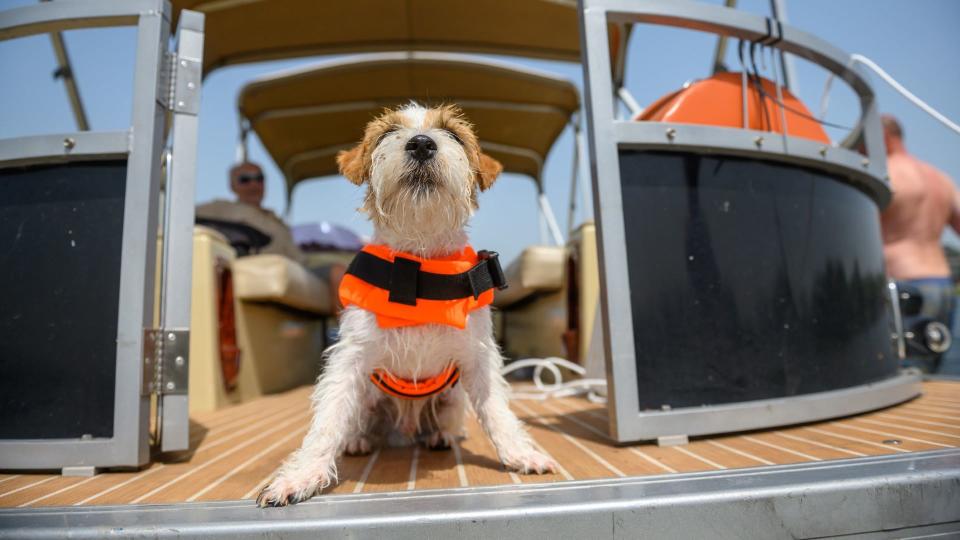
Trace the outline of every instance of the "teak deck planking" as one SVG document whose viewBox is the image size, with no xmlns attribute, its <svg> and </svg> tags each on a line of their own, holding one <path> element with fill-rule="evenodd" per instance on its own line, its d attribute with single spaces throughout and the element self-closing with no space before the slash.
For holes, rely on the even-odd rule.
<svg viewBox="0 0 960 540">
<path fill-rule="evenodd" d="M 556 474 L 520 476 L 501 467 L 493 448 L 474 417 L 469 414 L 465 438 L 448 451 L 430 451 L 419 447 L 383 448 L 367 456 L 344 457 L 339 464 L 340 483 L 327 490 L 328 494 L 384 492 L 666 474 L 763 466 L 933 450 L 960 446 L 960 382 L 934 381 L 923 383 L 923 395 L 900 405 L 844 419 L 753 432 L 693 439 L 688 445 L 663 447 L 648 443 L 625 446 L 613 445 L 606 437 L 606 408 L 579 398 L 512 401 L 512 408 L 526 423 L 538 446 L 561 464 Z M 283 459 L 300 444 L 309 422 L 309 388 L 301 388 L 212 413 L 194 415 L 191 424 L 191 450 L 177 457 L 162 456 L 139 472 L 105 472 L 89 478 L 9 471 L 0 474 L 0 507 L 181 503 L 197 501 L 252 500 Z"/>
</svg>

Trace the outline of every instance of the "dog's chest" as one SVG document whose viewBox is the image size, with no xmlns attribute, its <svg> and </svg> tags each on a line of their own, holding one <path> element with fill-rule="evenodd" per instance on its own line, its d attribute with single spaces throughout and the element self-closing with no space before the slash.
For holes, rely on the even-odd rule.
<svg viewBox="0 0 960 540">
<path fill-rule="evenodd" d="M 463 330 L 432 324 L 394 329 L 378 329 L 379 337 L 377 341 L 377 358 L 374 366 L 388 370 L 394 376 L 408 379 L 427 378 L 439 373 L 453 361 L 460 365 L 471 359 L 471 352 L 478 347 L 469 327 Z"/>
</svg>

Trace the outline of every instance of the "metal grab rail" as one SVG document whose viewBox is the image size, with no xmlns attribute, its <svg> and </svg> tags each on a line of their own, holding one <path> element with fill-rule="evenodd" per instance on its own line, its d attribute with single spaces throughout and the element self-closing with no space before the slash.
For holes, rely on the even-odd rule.
<svg viewBox="0 0 960 540">
<path fill-rule="evenodd" d="M 793 137 L 786 137 L 782 144 L 769 138 L 758 145 L 757 139 L 765 133 L 725 128 L 658 123 L 658 132 L 619 127 L 618 143 L 666 146 L 706 146 L 727 149 L 743 154 L 761 153 L 764 158 L 779 158 L 795 162 L 826 163 L 849 176 L 868 190 L 882 207 L 889 200 L 889 190 L 886 186 L 886 168 L 876 100 L 864 69 L 851 61 L 851 56 L 814 35 L 778 22 L 774 19 L 723 7 L 682 0 L 663 2 L 652 0 L 581 0 L 585 29 L 582 35 L 587 96 L 586 103 L 593 108 L 590 118 L 601 125 L 614 121 L 615 101 L 606 97 L 613 95 L 615 89 L 609 76 L 611 65 L 610 52 L 599 47 L 601 40 L 609 40 L 608 31 L 598 25 L 606 22 L 621 23 L 647 23 L 712 33 L 758 43 L 804 58 L 822 67 L 848 83 L 859 99 L 861 114 L 851 134 L 836 148 Z M 862 142 L 867 156 L 849 150 Z M 672 128 L 673 139 L 667 140 L 666 133 Z"/>
</svg>

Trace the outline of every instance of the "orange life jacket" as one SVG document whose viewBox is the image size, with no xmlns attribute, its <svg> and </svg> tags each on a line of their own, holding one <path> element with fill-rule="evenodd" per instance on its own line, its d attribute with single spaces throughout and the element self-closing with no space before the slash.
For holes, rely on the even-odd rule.
<svg viewBox="0 0 960 540">
<path fill-rule="evenodd" d="M 395 377 L 385 370 L 375 369 L 369 379 L 383 392 L 398 398 L 411 400 L 422 399 L 438 394 L 443 391 L 456 385 L 460 376 L 459 368 L 453 362 L 439 374 L 426 379 L 413 381 Z"/>
<path fill-rule="evenodd" d="M 393 328 L 432 323 L 449 325 L 461 329 L 465 329 L 468 314 L 472 311 L 491 304 L 494 297 L 493 288 L 500 286 L 495 278 L 492 287 L 461 297 L 443 300 L 427 299 L 417 296 L 414 284 L 414 296 L 406 301 L 392 299 L 392 291 L 373 284 L 351 273 L 357 258 L 340 281 L 339 297 L 343 306 L 355 305 L 376 314 L 378 325 L 382 328 Z M 412 266 L 412 270 L 400 268 L 402 272 L 412 272 L 412 278 L 415 285 L 418 273 L 441 274 L 449 276 L 468 273 L 477 268 L 483 260 L 470 246 L 465 247 L 462 251 L 445 257 L 426 259 L 407 253 L 395 251 L 384 245 L 365 245 L 361 251 L 389 263 L 395 263 L 399 258 L 401 267 Z M 403 274 L 408 278 L 411 274 Z M 494 261 L 497 254 L 493 253 Z"/>
</svg>

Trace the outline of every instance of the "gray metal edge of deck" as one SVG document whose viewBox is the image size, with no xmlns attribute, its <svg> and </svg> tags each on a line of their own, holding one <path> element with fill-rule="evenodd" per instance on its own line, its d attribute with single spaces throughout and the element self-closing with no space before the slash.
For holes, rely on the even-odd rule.
<svg viewBox="0 0 960 540">
<path fill-rule="evenodd" d="M 945 450 L 821 462 L 695 473 L 553 483 L 433 490 L 379 494 L 322 496 L 288 508 L 258 509 L 252 501 L 0 510 L 0 538 L 296 538 L 366 537 L 417 538 L 635 538 L 641 535 L 652 538 L 813 538 L 846 535 L 875 538 L 960 531 L 960 449 Z"/>
</svg>

